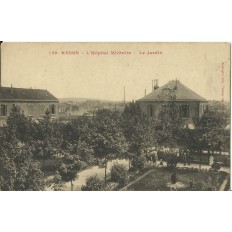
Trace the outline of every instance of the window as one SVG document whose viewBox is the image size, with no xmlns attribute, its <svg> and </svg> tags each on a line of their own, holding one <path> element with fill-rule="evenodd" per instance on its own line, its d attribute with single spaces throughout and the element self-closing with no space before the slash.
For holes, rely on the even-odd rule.
<svg viewBox="0 0 232 232">
<path fill-rule="evenodd" d="M 207 111 L 207 105 L 203 104 L 202 107 L 202 114 L 205 114 L 203 113 Z"/>
<path fill-rule="evenodd" d="M 55 105 L 53 104 L 52 105 L 51 104 L 49 108 L 51 108 L 49 110 L 51 114 L 55 114 Z"/>
<path fill-rule="evenodd" d="M 153 111 L 154 109 L 153 110 L 153 105 L 148 105 L 147 107 L 148 115 L 149 117 L 153 117 L 154 116 L 153 112 L 154 113 Z"/>
<path fill-rule="evenodd" d="M 1 116 L 7 116 L 7 105 L 3 104 L 1 104 Z"/>
<path fill-rule="evenodd" d="M 189 118 L 189 105 L 181 105 L 181 116 L 185 118 Z"/>
</svg>

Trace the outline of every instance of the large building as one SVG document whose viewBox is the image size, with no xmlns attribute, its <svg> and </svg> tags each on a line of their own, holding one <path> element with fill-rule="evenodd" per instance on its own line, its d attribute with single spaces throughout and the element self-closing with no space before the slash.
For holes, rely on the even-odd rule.
<svg viewBox="0 0 232 232">
<path fill-rule="evenodd" d="M 10 87 L 0 87 L 0 124 L 3 124 L 7 117 L 10 113 L 13 105 L 18 106 L 23 113 L 27 116 L 33 119 L 41 119 L 45 116 L 45 112 L 48 110 L 50 111 L 52 118 L 59 118 L 59 113 L 58 109 L 59 103 L 58 99 L 49 92 L 47 90 L 37 89 L 15 88 L 12 86 Z"/>
<path fill-rule="evenodd" d="M 142 98 L 137 101 L 141 110 L 148 116 L 157 116 L 162 109 L 162 108 L 169 99 L 170 96 L 174 96 L 176 100 L 179 105 L 182 117 L 186 119 L 190 122 L 193 116 L 197 116 L 201 117 L 204 112 L 207 108 L 207 100 L 202 97 L 187 87 L 178 80 L 174 80 L 170 81 L 166 84 L 161 87 L 158 87 L 158 80 L 153 80 L 152 85 L 153 90 L 150 94 L 146 95 Z"/>
</svg>

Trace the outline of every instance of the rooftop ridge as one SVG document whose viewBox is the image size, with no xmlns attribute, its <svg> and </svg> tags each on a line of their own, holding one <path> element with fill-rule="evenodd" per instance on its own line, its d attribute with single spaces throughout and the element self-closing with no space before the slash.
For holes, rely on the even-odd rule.
<svg viewBox="0 0 232 232">
<path fill-rule="evenodd" d="M 32 100 L 39 101 L 37 100 L 47 101 L 51 100 L 52 101 L 58 101 L 58 99 L 47 90 L 43 89 L 22 88 L 8 87 L 0 87 L 0 100 L 12 100 L 14 99 L 15 101 L 20 100 L 28 100 L 28 101 Z"/>
<path fill-rule="evenodd" d="M 2 88 L 6 88 L 11 89 L 11 88 L 15 89 L 19 89 L 32 90 L 42 90 L 47 91 L 47 89 L 43 89 L 31 88 L 27 88 L 17 87 L 11 86 L 13 87 L 9 86 L 11 87 L 6 86 L 8 87 L 2 86 L 0 86 L 0 90 Z"/>
<path fill-rule="evenodd" d="M 198 94 L 183 84 L 178 80 L 171 80 L 162 86 L 152 91 L 152 92 L 137 101 L 165 101 L 164 97 L 160 96 L 162 95 L 162 90 L 168 87 L 174 90 L 177 98 L 177 101 L 182 101 L 180 100 L 187 101 L 207 101 L 206 99 L 202 97 Z M 176 86 L 177 88 L 174 87 Z"/>
</svg>

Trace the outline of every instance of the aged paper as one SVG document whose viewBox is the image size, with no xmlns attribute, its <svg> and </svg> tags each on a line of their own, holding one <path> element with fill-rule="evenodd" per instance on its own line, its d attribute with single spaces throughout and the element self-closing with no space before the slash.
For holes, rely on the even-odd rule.
<svg viewBox="0 0 232 232">
<path fill-rule="evenodd" d="M 12 175 L 7 177 L 1 172 L 0 189 L 5 190 L 116 190 L 229 190 L 230 158 L 230 62 L 230 53 L 231 45 L 226 43 L 91 43 L 14 43 L 2 42 L 1 47 L 1 85 L 0 94 L 1 112 L 0 121 L 1 131 L 13 130 L 8 119 L 12 116 L 12 108 L 19 108 L 19 113 L 30 119 L 34 125 L 42 128 L 47 114 L 53 128 L 55 123 L 60 124 L 63 129 L 55 134 L 44 134 L 34 135 L 30 128 L 26 127 L 16 129 L 14 141 L 2 134 L 4 141 L 14 144 L 18 142 L 17 149 L 30 149 L 30 162 L 38 164 L 39 181 L 40 187 L 26 185 L 29 181 L 26 175 L 19 188 Z M 146 118 L 143 126 L 132 119 L 141 116 L 129 114 L 130 120 L 124 122 L 125 109 L 134 103 Z M 114 117 L 109 112 L 118 112 L 119 122 L 107 125 L 113 128 L 101 130 L 96 118 L 101 117 L 103 122 L 108 122 L 107 117 Z M 76 157 L 79 162 L 85 162 L 84 166 L 71 171 L 75 173 L 73 177 L 65 176 L 63 168 L 68 172 L 70 165 L 74 165 Z M 2 147 L 3 152 L 2 165 L 5 157 L 13 152 L 9 147 Z M 99 189 L 88 188 L 86 180 L 98 183 Z M 103 136 L 109 147 L 98 143 Z M 155 180 L 154 176 L 164 177 L 162 184 Z M 67 154 L 74 160 L 70 164 L 65 161 Z M 84 124 L 88 125 L 86 131 L 80 126 Z M 173 119 L 180 116 L 179 124 Z M 177 109 L 170 113 L 167 108 L 173 109 Z M 106 110 L 109 114 L 99 115 Z M 170 118 L 175 112 L 178 116 Z M 142 133 L 144 138 L 137 139 Z M 186 136 L 187 132 L 189 140 L 185 141 Z M 55 178 L 58 172 L 59 181 Z M 135 125 L 129 129 L 130 123 Z M 125 171 L 125 175 L 117 175 Z M 9 169 L 5 166 L 5 173 Z M 114 177 L 112 170 L 116 172 Z M 27 133 L 29 137 L 24 138 Z"/>
</svg>

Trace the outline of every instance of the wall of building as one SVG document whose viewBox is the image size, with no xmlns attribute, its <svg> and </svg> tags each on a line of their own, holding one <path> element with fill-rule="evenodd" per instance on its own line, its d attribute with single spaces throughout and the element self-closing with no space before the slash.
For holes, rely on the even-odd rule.
<svg viewBox="0 0 232 232">
<path fill-rule="evenodd" d="M 139 101 L 137 102 L 142 112 L 148 115 L 150 114 L 149 109 L 153 108 L 152 109 L 153 111 L 152 115 L 156 117 L 157 117 L 159 113 L 162 109 L 162 104 L 163 106 L 164 102 L 144 101 Z M 178 104 L 183 105 L 189 105 L 189 118 L 190 120 L 193 116 L 198 115 L 201 117 L 204 111 L 206 110 L 207 106 L 207 102 L 201 102 L 203 103 L 195 102 L 178 101 Z"/>
<path fill-rule="evenodd" d="M 51 105 L 54 105 L 55 109 L 55 113 L 51 115 L 55 118 L 58 118 L 59 116 L 59 104 L 60 103 L 51 101 L 52 102 L 7 102 L 1 101 L 0 105 L 6 105 L 7 107 L 7 116 L 9 115 L 14 104 L 15 105 L 19 107 L 20 107 L 21 112 L 22 112 L 27 116 L 31 117 L 34 119 L 38 118 L 42 118 L 45 114 L 46 110 L 50 108 Z"/>
<path fill-rule="evenodd" d="M 147 101 L 145 102 L 138 101 L 139 108 L 140 108 L 142 112 L 148 116 L 149 115 L 148 108 L 148 107 L 152 106 L 153 114 L 153 116 L 158 116 L 159 113 L 162 109 L 162 102 Z"/>
<path fill-rule="evenodd" d="M 203 102 L 199 103 L 199 117 L 201 117 L 205 111 L 206 111 L 208 106 L 207 102 Z"/>
</svg>

